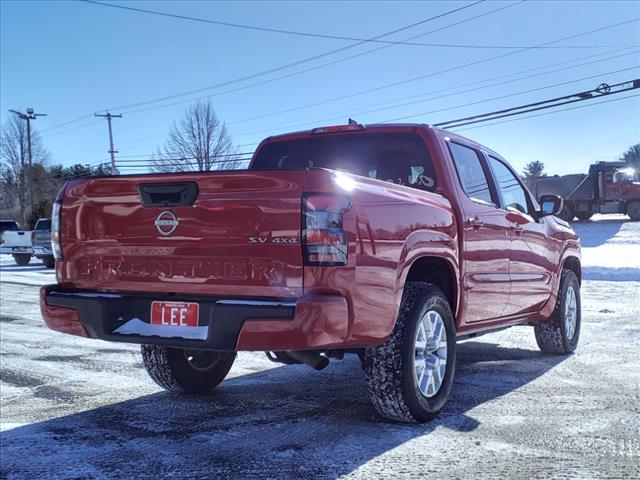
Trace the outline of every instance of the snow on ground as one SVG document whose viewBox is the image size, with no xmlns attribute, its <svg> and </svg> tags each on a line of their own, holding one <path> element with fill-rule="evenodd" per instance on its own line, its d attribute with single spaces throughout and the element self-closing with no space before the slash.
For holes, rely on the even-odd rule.
<svg viewBox="0 0 640 480">
<path fill-rule="evenodd" d="M 138 347 L 62 335 L 45 329 L 39 315 L 37 285 L 55 282 L 52 271 L 37 263 L 24 268 L 15 266 L 5 255 L 0 264 L 0 479 L 65 478 L 358 478 L 640 478 L 640 222 L 623 221 L 618 216 L 597 216 L 590 222 L 573 224 L 584 245 L 583 328 L 578 352 L 568 357 L 545 356 L 537 350 L 531 329 L 521 326 L 459 344 L 456 378 L 447 407 L 439 418 L 426 425 L 399 425 L 380 421 L 372 411 L 357 357 L 335 362 L 319 373 L 304 366 L 276 366 L 260 353 L 241 353 L 228 378 L 213 394 L 204 397 L 182 396 L 161 391 L 146 375 L 142 367 Z"/>
<path fill-rule="evenodd" d="M 627 280 L 640 281 L 640 222 L 634 222 L 628 221 L 628 217 L 619 215 L 595 215 L 590 222 L 576 222 L 572 224 L 575 231 L 580 235 L 583 255 L 582 262 L 585 279 L 598 280 Z"/>
</svg>

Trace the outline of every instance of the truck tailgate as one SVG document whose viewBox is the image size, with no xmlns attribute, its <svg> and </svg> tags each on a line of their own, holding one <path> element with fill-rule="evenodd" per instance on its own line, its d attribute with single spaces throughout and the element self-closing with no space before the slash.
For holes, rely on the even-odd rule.
<svg viewBox="0 0 640 480">
<path fill-rule="evenodd" d="M 73 182 L 68 185 L 62 198 L 61 231 L 63 262 L 58 262 L 58 278 L 63 286 L 81 289 L 211 295 L 278 297 L 295 297 L 302 294 L 302 259 L 300 246 L 301 198 L 305 171 L 229 171 L 208 173 L 148 175 L 91 179 Z M 181 190 L 196 193 L 192 205 L 174 193 Z"/>
</svg>

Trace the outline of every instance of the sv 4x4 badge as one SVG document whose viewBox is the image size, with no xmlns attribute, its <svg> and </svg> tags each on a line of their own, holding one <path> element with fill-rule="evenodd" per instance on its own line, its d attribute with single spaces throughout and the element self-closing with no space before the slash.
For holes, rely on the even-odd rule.
<svg viewBox="0 0 640 480">
<path fill-rule="evenodd" d="M 248 243 L 253 244 L 294 244 L 298 243 L 298 239 L 295 237 L 273 237 L 257 236 L 255 237 L 249 237 Z"/>
</svg>

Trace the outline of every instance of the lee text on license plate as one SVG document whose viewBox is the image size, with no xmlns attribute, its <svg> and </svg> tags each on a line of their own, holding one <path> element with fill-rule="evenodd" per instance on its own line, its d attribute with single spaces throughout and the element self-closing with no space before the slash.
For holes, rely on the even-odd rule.
<svg viewBox="0 0 640 480">
<path fill-rule="evenodd" d="M 151 324 L 173 326 L 198 326 L 199 308 L 198 303 L 174 302 L 158 302 L 154 301 L 151 305 Z"/>
</svg>

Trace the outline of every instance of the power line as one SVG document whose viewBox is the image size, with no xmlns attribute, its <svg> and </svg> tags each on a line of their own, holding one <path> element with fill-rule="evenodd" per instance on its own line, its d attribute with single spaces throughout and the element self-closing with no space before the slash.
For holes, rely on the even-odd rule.
<svg viewBox="0 0 640 480">
<path fill-rule="evenodd" d="M 238 156 L 252 155 L 254 152 L 240 152 L 236 153 L 217 155 L 209 155 L 208 158 L 226 158 Z M 136 158 L 123 158 L 123 156 L 119 156 L 118 163 L 127 162 L 137 162 L 142 160 Z M 127 157 L 143 157 L 144 159 L 161 160 L 163 160 L 159 158 L 155 158 L 155 159 L 151 156 L 147 155 L 131 155 Z M 197 157 L 182 157 L 179 159 L 197 159 Z"/>
<path fill-rule="evenodd" d="M 125 109 L 159 102 L 164 100 L 193 94 L 209 89 L 213 89 L 261 76 L 335 54 L 358 46 L 363 43 L 357 43 L 352 45 L 333 50 L 285 65 L 247 76 L 231 80 L 192 91 L 184 92 L 183 93 L 113 108 L 114 109 Z M 243 87 L 222 92 L 216 95 L 227 94 L 299 75 L 353 59 L 389 48 L 394 45 L 383 45 L 375 48 L 303 70 L 284 75 L 261 82 L 254 83 Z M 523 3 L 527 0 L 519 0 L 515 2 L 435 29 L 406 38 L 402 41 L 409 41 L 471 21 L 515 6 Z M 381 38 L 418 25 L 471 7 L 484 1 L 480 0 L 470 4 L 444 13 L 438 16 L 429 18 L 417 23 L 378 36 L 373 38 Z M 159 108 L 163 108 L 208 98 L 213 95 L 207 95 L 140 109 L 124 111 L 125 115 L 142 112 Z M 49 130 L 80 121 L 89 115 L 51 127 Z"/>
<path fill-rule="evenodd" d="M 142 112 L 159 108 L 163 108 L 204 99 L 244 90 L 282 80 L 314 71 L 330 66 L 367 55 L 392 47 L 394 45 L 384 45 L 379 47 L 311 67 L 272 78 L 216 93 L 150 107 L 125 112 L 129 114 Z M 497 12 L 523 3 L 527 0 L 520 0 L 511 4 L 497 8 L 469 18 L 465 19 L 410 37 L 404 40 L 410 40 L 441 31 Z M 215 85 L 200 90 L 212 89 L 216 87 Z M 324 102 L 319 102 L 316 104 L 321 104 Z M 154 101 L 149 103 L 155 103 Z"/>
<path fill-rule="evenodd" d="M 520 71 L 483 79 L 437 90 L 432 90 L 416 95 L 411 95 L 398 98 L 361 106 L 356 109 L 345 110 L 341 111 L 339 117 L 333 116 L 329 118 L 325 116 L 318 120 L 318 117 L 307 117 L 301 121 L 312 120 L 317 121 L 330 120 L 346 116 L 351 116 L 359 110 L 363 108 L 370 108 L 410 99 L 422 97 L 491 81 L 510 77 L 517 75 L 528 73 L 552 67 L 576 62 L 613 53 L 617 53 L 631 49 L 629 47 L 609 52 L 590 55 L 569 60 L 545 65 Z M 479 87 L 477 89 L 487 88 L 517 81 L 567 70 L 622 57 L 627 55 L 636 54 L 637 50 L 636 51 L 608 57 L 601 59 L 583 63 L 576 65 L 511 80 Z M 309 104 L 247 118 L 226 123 L 232 125 L 283 114 L 319 105 L 326 102 L 321 102 L 314 104 Z M 431 97 L 427 99 L 416 102 L 412 102 L 397 105 L 398 107 L 429 100 L 442 98 L 460 93 L 465 93 L 476 89 L 471 89 L 460 92 L 455 92 L 447 95 Z M 397 106 L 392 106 L 374 110 L 363 111 L 364 114 L 391 108 L 395 108 Z"/>
<path fill-rule="evenodd" d="M 355 43 L 308 57 L 297 61 L 282 65 L 234 79 L 180 93 L 169 95 L 154 99 L 113 108 L 122 110 L 130 108 L 189 95 L 242 82 L 290 68 L 360 46 L 370 41 L 386 37 L 400 32 L 452 14 L 474 6 L 483 2 L 486 0 L 478 0 L 470 4 L 447 11 L 442 13 L 370 38 L 365 41 L 359 41 Z"/>
<path fill-rule="evenodd" d="M 209 19 L 198 17 L 140 8 L 92 0 L 80 0 L 85 3 L 141 13 L 154 15 L 221 26 L 273 33 L 307 37 L 360 42 L 367 43 L 378 43 L 394 45 L 420 46 L 454 48 L 489 49 L 516 49 L 527 48 L 526 46 L 469 44 L 432 43 L 401 41 L 396 41 L 376 39 L 371 39 L 348 36 L 298 31 L 251 25 Z M 576 45 L 574 46 L 550 46 L 532 47 L 530 48 L 551 49 L 577 49 L 600 48 L 615 48 L 621 45 Z"/>
<path fill-rule="evenodd" d="M 540 113 L 512 119 L 482 125 L 478 125 L 457 130 L 458 131 L 463 131 L 511 122 L 542 116 L 550 115 L 576 109 L 591 107 L 607 103 L 615 102 L 637 97 L 639 98 L 640 94 L 636 94 L 634 95 L 629 95 L 624 97 L 601 101 L 592 104 L 582 105 L 560 109 L 549 112 Z M 158 165 L 150 163 L 139 165 L 127 165 L 119 168 L 151 168 Z M 90 174 L 86 174 L 84 175 L 76 175 L 64 177 L 56 177 L 59 179 L 64 179 L 73 178 L 92 175 Z M 250 161 L 252 158 L 243 158 L 245 159 L 236 160 L 241 163 Z M 556 107 L 555 106 L 547 107 L 548 108 Z M 195 164 L 195 162 L 191 162 L 190 164 Z M 180 166 L 184 166 L 184 164 L 179 164 Z M 150 162 L 153 159 L 149 159 Z"/>
<path fill-rule="evenodd" d="M 567 104 L 585 101 L 604 96 L 613 95 L 640 88 L 640 78 L 616 84 L 610 85 L 604 83 L 594 89 L 554 98 L 500 110 L 433 124 L 433 126 L 445 128 L 454 128 L 461 126 L 498 119 L 559 106 Z"/>
<path fill-rule="evenodd" d="M 50 138 L 50 137 L 64 134 L 78 130 L 89 126 L 97 124 L 102 122 L 99 120 L 93 120 L 93 121 L 86 123 L 67 129 L 60 131 L 58 131 L 41 136 L 41 138 Z M 41 130 L 40 133 L 44 132 L 46 130 Z M 46 129 L 47 132 L 52 129 Z"/>
<path fill-rule="evenodd" d="M 457 130 L 455 131 L 457 132 L 469 130 L 507 123 L 509 123 L 526 119 L 554 114 L 567 111 L 596 106 L 598 105 L 620 101 L 640 96 L 640 94 L 635 94 L 633 95 L 629 95 L 624 97 L 606 100 L 590 104 L 576 106 L 560 109 L 549 112 L 540 113 L 517 118 L 510 119 L 486 124 L 478 125 Z"/>
<path fill-rule="evenodd" d="M 606 72 L 599 74 L 545 86 L 501 96 L 441 109 L 382 120 L 382 123 L 392 122 L 429 114 L 481 103 L 485 103 L 491 101 L 524 94 L 590 79 L 631 70 L 639 67 L 637 65 L 632 67 Z M 476 91 L 525 79 L 529 79 L 540 75 L 533 75 L 516 79 L 463 90 L 444 95 L 438 95 L 419 100 L 361 112 L 361 114 L 373 113 L 378 111 L 401 107 L 418 103 L 424 103 L 430 101 Z M 293 126 L 301 126 L 300 120 L 298 122 L 272 126 L 268 130 L 262 129 L 239 133 L 234 136 L 239 137 L 266 132 L 272 132 L 277 129 Z M 319 120 L 310 121 L 302 124 L 303 125 L 315 124 L 322 121 L 328 121 L 337 119 L 348 115 L 353 117 L 355 112 L 350 111 L 340 116 L 325 117 Z M 461 86 L 439 90 L 444 91 L 462 87 Z M 473 85 L 477 82 L 473 82 L 465 85 Z M 589 62 L 586 64 L 597 63 L 595 62 Z M 566 70 L 561 68 L 559 71 Z"/>
<path fill-rule="evenodd" d="M 640 68 L 640 64 L 635 66 L 580 78 L 578 79 L 557 83 L 536 88 L 491 98 L 444 108 L 440 109 L 403 116 L 385 120 L 381 123 L 390 123 L 417 117 L 429 114 L 436 113 L 489 102 L 526 94 L 560 86 L 566 85 L 596 78 L 637 69 Z"/>
<path fill-rule="evenodd" d="M 40 131 L 42 133 L 49 131 L 78 122 L 85 119 L 90 118 L 91 118 L 91 114 L 87 114 L 72 120 L 66 121 L 62 123 L 46 128 Z"/>
<path fill-rule="evenodd" d="M 513 51 L 437 71 L 371 88 L 309 104 L 302 107 L 296 107 L 290 111 L 307 108 L 347 99 L 403 85 L 417 81 L 474 66 L 520 53 L 530 50 L 529 48 Z M 124 113 L 132 114 L 175 105 L 191 101 L 199 100 L 234 92 L 269 83 L 294 76 L 337 63 L 345 59 L 341 59 L 309 68 L 304 70 L 291 73 L 270 79 L 227 90 L 206 96 L 193 98 L 176 102 L 129 111 Z M 640 18 L 636 18 L 624 21 L 546 42 L 542 43 L 538 45 L 547 45 L 560 42 L 628 24 L 633 22 L 637 22 Z M 351 56 L 345 58 L 349 59 L 384 48 L 384 46 L 376 49 Z"/>
<path fill-rule="evenodd" d="M 617 55 L 609 56 L 588 62 L 579 63 L 565 68 L 557 69 L 486 85 L 441 95 L 435 95 L 421 100 L 397 104 L 381 108 L 377 108 L 360 112 L 363 114 L 372 113 L 383 110 L 405 106 L 458 95 L 492 87 L 529 79 L 550 74 L 619 58 L 638 53 L 633 51 Z M 408 99 L 423 97 L 429 94 L 437 94 L 491 81 L 533 72 L 556 66 L 578 62 L 582 60 L 600 57 L 607 54 L 600 53 L 572 59 L 568 61 L 558 62 L 480 80 L 428 92 L 417 95 L 413 95 L 367 105 L 358 108 L 368 108 Z M 312 121 L 306 122 L 309 124 L 327 120 L 331 120 L 358 113 L 352 109 L 343 111 L 341 116 L 323 117 L 317 117 Z M 120 144 L 125 145 L 166 137 L 163 135 L 136 139 Z M 91 147 L 61 154 L 60 157 L 79 152 L 99 149 L 103 147 Z M 291 122 L 264 130 L 257 131 L 249 133 L 258 133 L 262 131 L 269 131 L 290 126 Z M 119 158 L 138 157 L 149 157 L 153 155 L 148 153 L 139 155 L 120 155 Z M 237 145 L 238 147 L 257 146 L 257 142 Z M 246 119 L 235 122 L 230 122 L 230 124 L 245 122 L 253 119 Z M 624 52 L 630 48 L 624 48 L 610 53 Z M 421 114 L 437 113 L 442 110 L 429 111 Z M 281 112 L 273 112 L 267 115 L 275 115 Z M 241 136 L 247 134 L 244 132 L 234 136 Z M 299 121 L 292 125 L 301 125 Z M 312 120 L 313 117 L 302 120 Z M 295 109 L 305 108 L 302 106 Z M 449 108 L 459 108 L 455 106 Z M 401 118 L 410 118 L 410 116 Z M 383 120 L 387 122 L 392 120 Z"/>
</svg>

